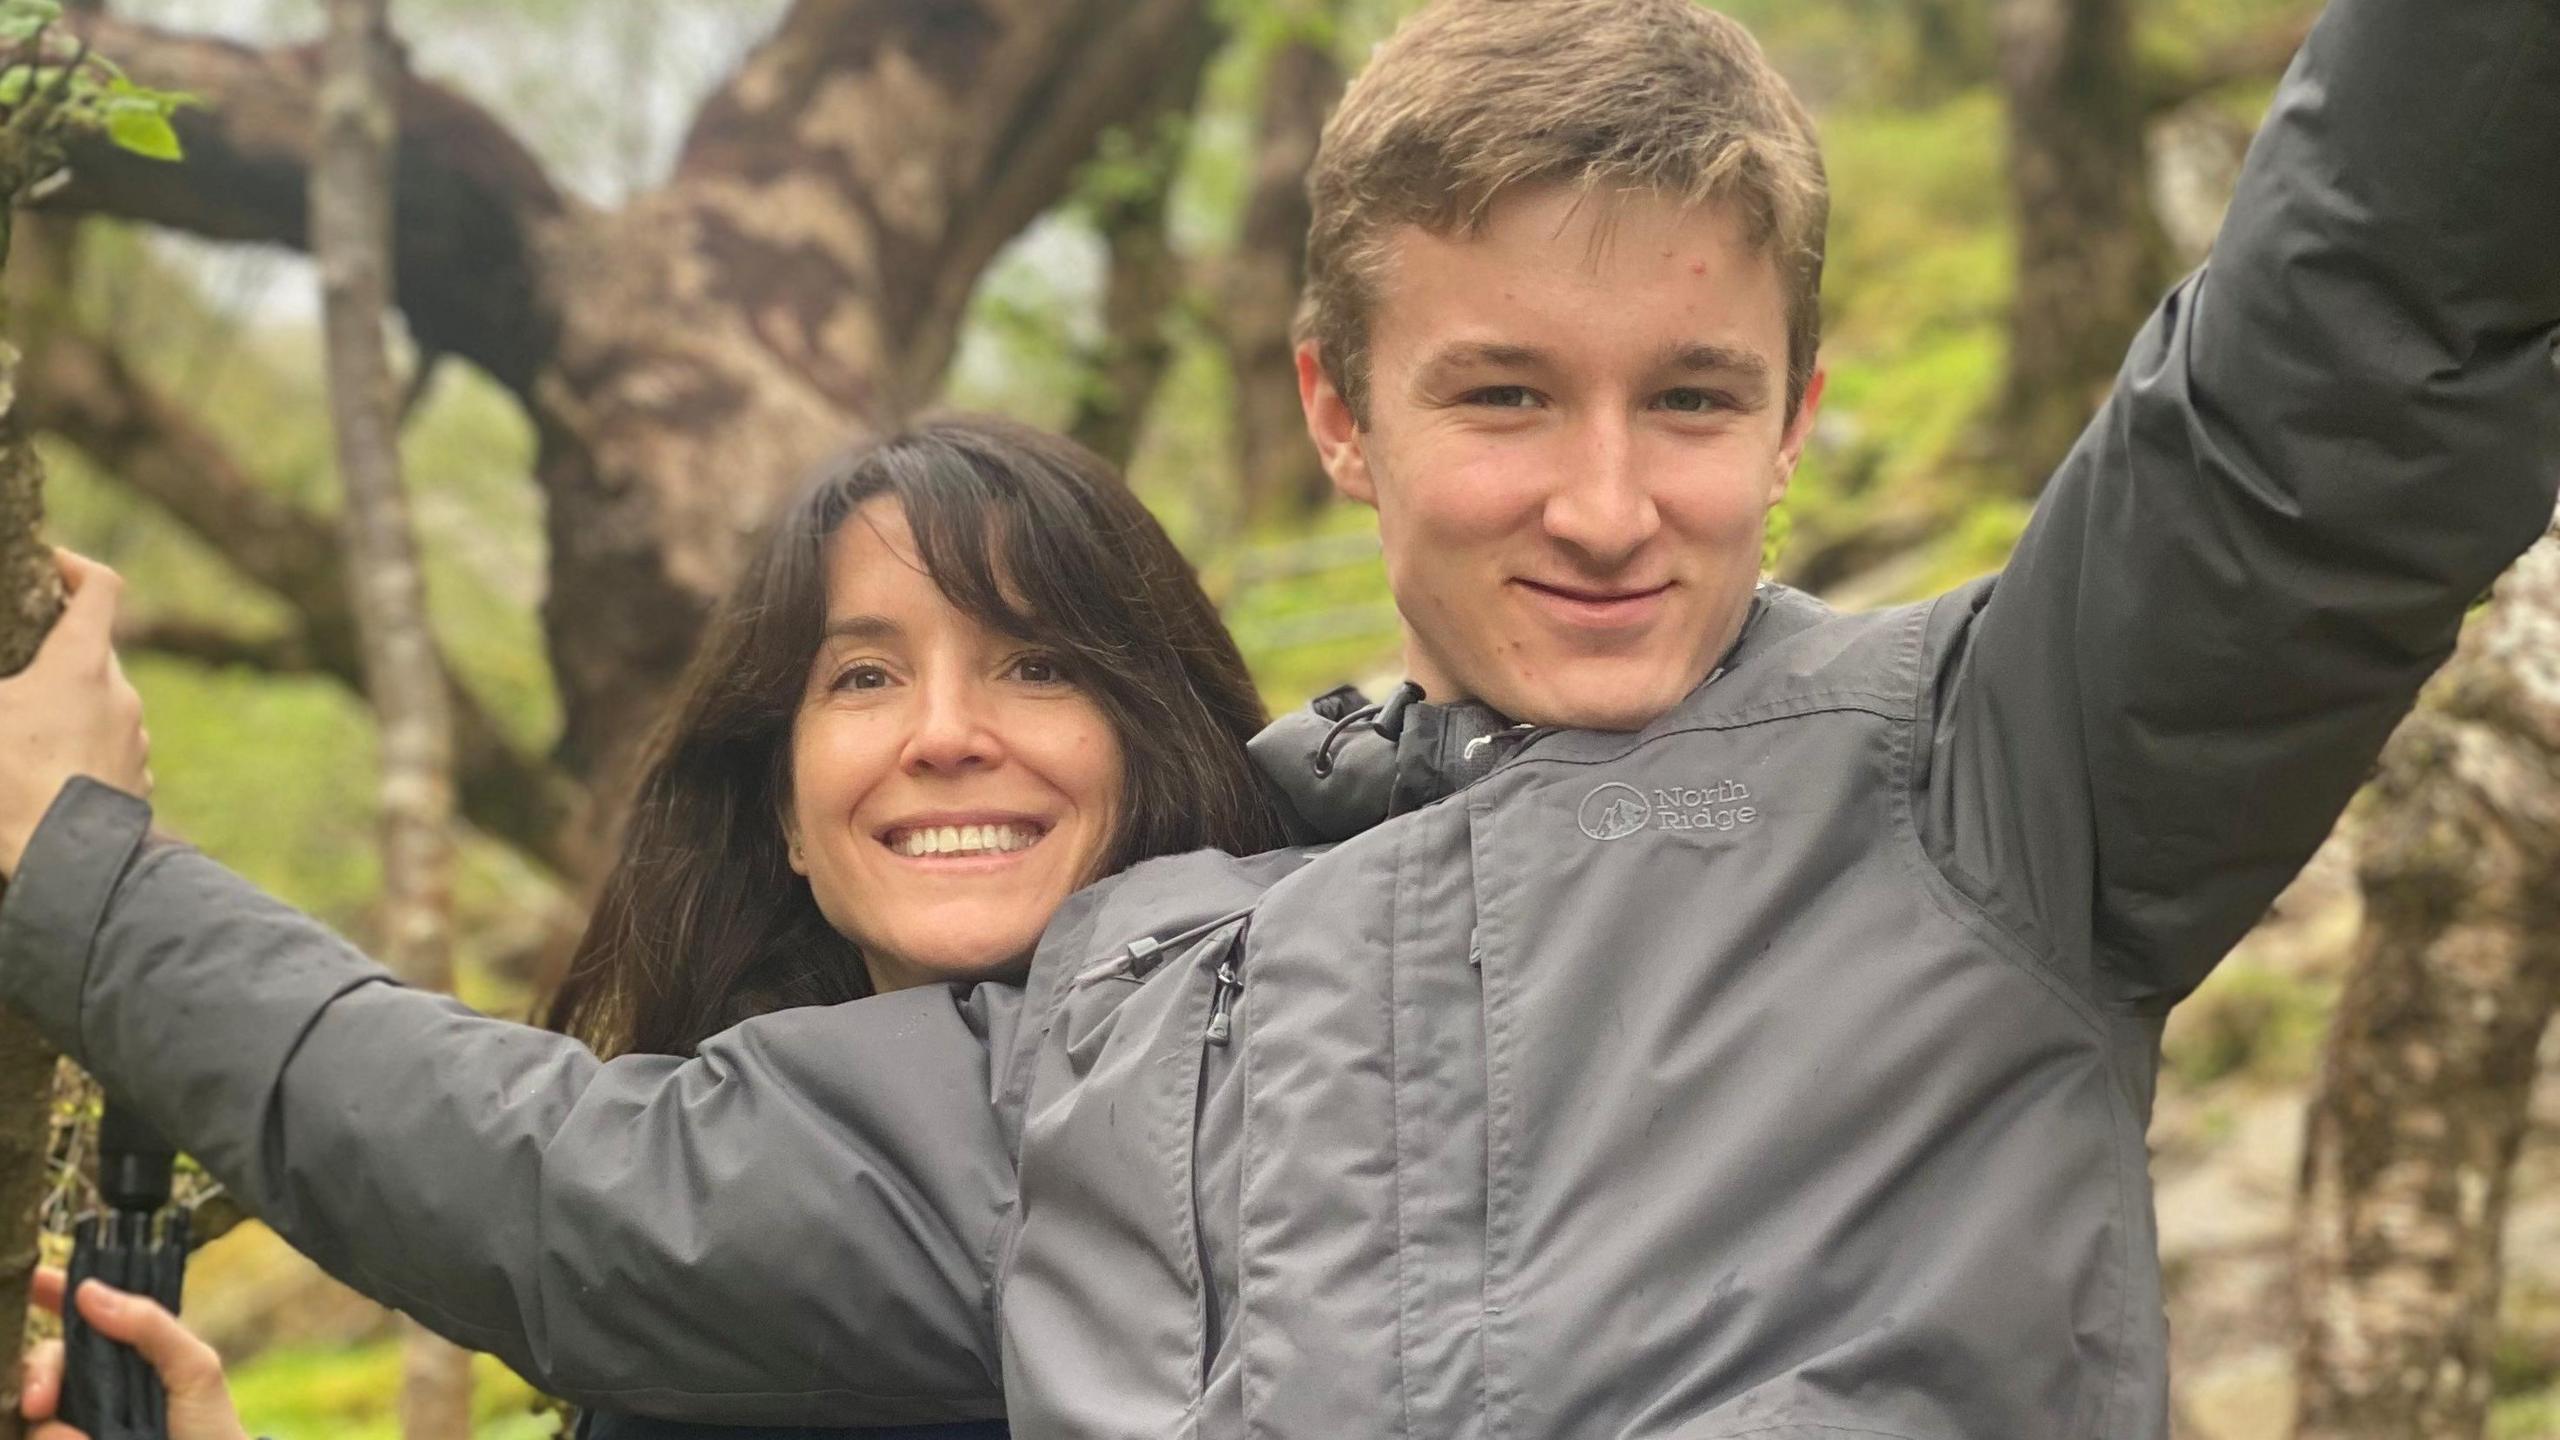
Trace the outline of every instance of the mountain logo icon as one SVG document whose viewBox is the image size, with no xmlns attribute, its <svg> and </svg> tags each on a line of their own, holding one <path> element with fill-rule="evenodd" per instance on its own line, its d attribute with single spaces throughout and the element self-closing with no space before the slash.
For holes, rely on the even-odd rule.
<svg viewBox="0 0 2560 1440">
<path fill-rule="evenodd" d="M 1580 805 L 1578 817 L 1580 829 L 1594 840 L 1609 841 L 1625 838 L 1647 828 L 1652 820 L 1652 806 L 1642 792 L 1627 784 L 1612 782 L 1595 788 Z"/>
</svg>

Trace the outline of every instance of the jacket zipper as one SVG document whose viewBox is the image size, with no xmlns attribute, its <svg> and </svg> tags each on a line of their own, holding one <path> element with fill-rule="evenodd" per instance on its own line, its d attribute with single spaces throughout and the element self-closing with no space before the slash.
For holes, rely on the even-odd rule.
<svg viewBox="0 0 2560 1440">
<path fill-rule="evenodd" d="M 1197 1395 L 1205 1396 L 1219 1338 L 1221 1315 L 1205 1232 L 1200 1163 L 1200 1148 L 1210 1082 L 1211 1051 L 1228 1047 L 1232 1037 L 1232 1004 L 1242 988 L 1237 966 L 1251 926 L 1247 917 L 1227 942 L 1228 948 L 1215 973 L 1211 1014 L 1205 1028 L 1195 1080 L 1194 1112 L 1190 1136 L 1191 1156 L 1189 1182 L 1196 1270 L 1199 1285 L 1201 1330 L 1197 1360 Z"/>
<path fill-rule="evenodd" d="M 1223 1047 L 1230 1043 L 1232 1032 L 1232 1006 L 1242 987 L 1231 954 L 1229 959 L 1222 960 L 1216 972 L 1211 1011 L 1204 1037 L 1208 1044 Z"/>
</svg>

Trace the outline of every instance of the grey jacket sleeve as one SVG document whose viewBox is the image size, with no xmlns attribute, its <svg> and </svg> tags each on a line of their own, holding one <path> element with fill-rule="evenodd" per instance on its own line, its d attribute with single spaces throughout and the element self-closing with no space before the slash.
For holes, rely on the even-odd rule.
<svg viewBox="0 0 2560 1440">
<path fill-rule="evenodd" d="M 2560 0 L 2334 0 L 2280 90 L 2206 268 L 2170 296 L 2135 344 L 2110 400 L 2052 482 L 2020 549 L 1994 585 L 1942 601 L 1926 827 L 1943 868 L 2039 954 L 2057 957 L 2111 1002 L 2149 1012 L 2185 995 L 2249 926 L 2324 836 L 2424 680 L 2449 652 L 2467 607 L 2549 523 L 2560 478 L 2560 392 L 2552 346 L 2560 321 Z"/>
<path fill-rule="evenodd" d="M 604 1063 L 573 1041 L 405 988 L 327 931 L 184 846 L 143 844 L 149 810 L 137 799 L 75 780 L 37 831 L 0 914 L 0 999 L 27 1012 L 65 1050 L 240 1194 L 256 1214 L 342 1279 L 464 1344 L 496 1353 L 542 1387 L 581 1403 L 680 1419 L 803 1424 L 894 1424 L 1000 1416 L 997 1345 L 989 1309 L 993 1250 L 1013 1193 L 1012 1161 L 990 1105 L 991 1050 L 1008 1046 L 1018 1007 L 999 986 L 960 999 L 940 987 L 757 1018 L 705 1043 L 697 1060 L 631 1056 Z"/>
</svg>

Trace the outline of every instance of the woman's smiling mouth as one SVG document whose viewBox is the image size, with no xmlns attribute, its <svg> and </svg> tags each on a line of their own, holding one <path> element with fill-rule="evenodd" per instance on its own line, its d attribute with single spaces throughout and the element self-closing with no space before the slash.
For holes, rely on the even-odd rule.
<svg viewBox="0 0 2560 1440">
<path fill-rule="evenodd" d="M 1049 827 L 1035 820 L 1011 820 L 935 822 L 901 824 L 881 833 L 881 844 L 903 858 L 980 858 L 1013 854 L 1029 849 L 1046 836 Z"/>
</svg>

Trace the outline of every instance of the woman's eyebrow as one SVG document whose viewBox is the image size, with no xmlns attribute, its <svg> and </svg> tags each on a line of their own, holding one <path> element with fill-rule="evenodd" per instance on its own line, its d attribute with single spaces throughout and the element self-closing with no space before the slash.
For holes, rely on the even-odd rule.
<svg viewBox="0 0 2560 1440">
<path fill-rule="evenodd" d="M 844 639 L 868 643 L 893 641 L 904 637 L 903 628 L 897 622 L 878 615 L 863 614 L 830 618 L 821 637 L 828 641 Z"/>
</svg>

